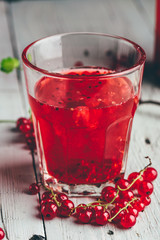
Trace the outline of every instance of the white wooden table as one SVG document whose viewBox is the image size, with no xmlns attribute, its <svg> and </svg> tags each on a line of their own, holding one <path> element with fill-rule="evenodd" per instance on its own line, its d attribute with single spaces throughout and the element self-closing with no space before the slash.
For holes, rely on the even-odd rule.
<svg viewBox="0 0 160 240">
<path fill-rule="evenodd" d="M 34 170 L 30 152 L 26 149 L 24 141 L 20 133 L 15 131 L 15 123 L 4 123 L 3 120 L 16 120 L 21 116 L 28 116 L 28 105 L 24 85 L 24 77 L 22 69 L 7 75 L 4 73 L 0 72 L 0 179 L 0 225 L 5 231 L 6 235 L 5 239 L 12 240 L 31 240 L 33 235 L 41 235 L 47 240 L 117 240 L 123 239 L 126 240 L 155 240 L 160 239 L 160 179 L 157 179 L 154 183 L 155 190 L 152 196 L 152 202 L 138 218 L 137 224 L 131 230 L 121 230 L 110 224 L 102 227 L 98 227 L 87 225 L 76 224 L 72 218 L 64 219 L 55 218 L 53 221 L 43 221 L 38 215 L 38 204 L 39 200 L 38 196 L 31 196 L 26 192 L 30 183 L 35 182 L 35 170 L 38 172 L 38 167 Z M 122 36 L 133 40 L 140 44 L 146 51 L 147 55 L 147 61 L 153 61 L 154 45 L 155 1 L 153 0 L 72 0 L 57 0 L 49 1 L 46 0 L 42 1 L 18 1 L 10 2 L 0 1 L 0 60 L 5 57 L 12 56 L 20 58 L 22 49 L 31 42 L 42 37 L 58 33 L 77 31 L 90 31 L 103 32 Z M 132 134 L 126 175 L 133 171 L 139 171 L 146 163 L 144 157 L 148 155 L 152 158 L 153 166 L 160 172 L 160 107 L 155 105 L 145 104 L 139 106 L 138 110 L 135 116 Z M 154 77 L 150 78 L 146 75 L 142 88 L 142 99 L 147 99 L 160 101 L 160 88 L 152 83 Z M 73 198 L 74 203 L 87 200 Z M 108 234 L 109 229 L 113 231 L 113 235 Z M 35 155 L 36 163 L 37 165 L 37 159 Z"/>
</svg>

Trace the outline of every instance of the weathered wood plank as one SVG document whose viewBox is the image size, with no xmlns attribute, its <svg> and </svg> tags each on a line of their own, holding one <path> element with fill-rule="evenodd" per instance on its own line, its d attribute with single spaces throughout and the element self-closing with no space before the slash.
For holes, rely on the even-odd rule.
<svg viewBox="0 0 160 240">
<path fill-rule="evenodd" d="M 21 94 L 19 90 L 18 79 L 17 80 L 16 70 L 12 73 L 8 74 L 6 74 L 0 71 L 0 94 L 1 98 L 0 105 L 0 116 L 1 120 L 5 119 L 9 120 L 17 119 L 20 115 L 24 115 L 25 114 L 25 110 L 22 105 L 22 101 Z M 0 61 L 4 58 L 11 56 L 12 57 L 13 55 L 12 46 L 11 44 L 9 30 L 7 21 L 6 10 L 6 5 L 4 2 L 0 2 L 0 54 Z"/>
<path fill-rule="evenodd" d="M 12 3 L 14 21 L 18 43 L 19 54 L 26 45 L 32 41 L 45 36 L 61 32 L 78 31 L 95 31 L 121 35 L 132 39 L 140 44 L 142 42 L 149 53 L 149 55 L 152 59 L 152 51 L 153 37 L 144 20 L 140 15 L 132 1 L 117 0 L 113 1 L 83 1 L 63 0 L 61 1 L 46 1 L 40 2 L 34 1 L 30 2 L 26 1 Z M 155 192 L 152 197 L 152 205 L 147 208 L 144 213 L 141 213 L 136 226 L 132 229 L 127 231 L 123 231 L 114 227 L 113 225 L 108 225 L 104 227 L 96 227 L 89 225 L 75 224 L 73 218 L 67 219 L 61 219 L 57 218 L 52 221 L 45 222 L 48 240 L 52 240 L 54 235 L 54 240 L 71 239 L 83 240 L 87 239 L 97 240 L 114 239 L 118 240 L 122 239 L 126 240 L 131 239 L 136 239 L 145 240 L 153 238 L 158 239 L 160 235 L 159 230 L 159 204 L 157 199 L 159 199 L 159 188 L 158 184 L 159 180 L 155 181 Z M 133 129 L 126 175 L 132 171 L 137 171 L 144 167 L 145 162 L 144 156 L 148 155 L 152 157 L 154 166 L 160 170 L 157 159 L 160 155 L 159 148 L 160 142 L 159 115 L 157 107 L 148 106 L 140 106 L 135 118 Z M 144 85 L 142 90 L 144 98 L 153 97 L 158 100 L 160 93 L 158 89 L 149 85 Z M 145 143 L 145 138 L 149 138 L 151 142 L 149 146 Z M 109 229 L 114 231 L 114 235 L 110 236 L 107 233 Z M 23 9 L 28 13 L 25 16 Z M 74 199 L 73 201 L 81 201 Z"/>
<path fill-rule="evenodd" d="M 38 199 L 37 196 L 32 196 L 28 194 L 28 187 L 30 183 L 35 182 L 31 156 L 29 150 L 25 149 L 26 144 L 25 144 L 23 139 L 19 133 L 15 132 L 15 124 L 9 124 L 1 123 L 0 126 L 0 184 L 0 203 L 2 208 L 1 211 L 2 213 L 0 218 L 2 217 L 4 223 L 1 226 L 6 229 L 8 238 L 6 239 L 13 240 L 20 240 L 24 239 L 29 240 L 33 234 L 36 234 L 44 236 L 43 224 L 41 219 L 38 215 L 37 203 Z"/>
</svg>

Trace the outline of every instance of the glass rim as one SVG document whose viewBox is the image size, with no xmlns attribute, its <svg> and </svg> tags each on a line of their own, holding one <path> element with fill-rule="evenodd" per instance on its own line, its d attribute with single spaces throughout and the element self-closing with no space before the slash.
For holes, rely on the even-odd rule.
<svg viewBox="0 0 160 240">
<path fill-rule="evenodd" d="M 43 74 L 44 75 L 52 76 L 52 77 L 71 78 L 82 78 L 84 77 L 88 79 L 92 77 L 92 76 L 100 78 L 107 77 L 107 78 L 111 77 L 115 77 L 119 76 L 126 75 L 139 69 L 139 67 L 143 65 L 145 62 L 146 58 L 146 54 L 144 50 L 141 46 L 134 42 L 126 38 L 119 36 L 115 35 L 111 35 L 103 33 L 85 32 L 69 32 L 71 33 L 67 33 L 57 34 L 45 37 L 37 40 L 31 43 L 27 46 L 26 46 L 22 52 L 22 60 L 25 65 L 30 68 L 34 70 Z M 66 74 L 55 72 L 51 72 L 45 69 L 37 67 L 28 60 L 27 56 L 27 52 L 31 46 L 32 46 L 38 42 L 42 41 L 48 38 L 48 39 L 51 38 L 58 36 L 68 36 L 71 35 L 87 35 L 102 36 L 110 38 L 119 39 L 129 43 L 134 47 L 136 51 L 138 51 L 141 55 L 139 60 L 132 66 L 124 70 L 122 70 L 118 72 L 106 73 L 98 75 L 88 75 L 84 76 L 80 75 L 78 76 L 76 75 Z M 83 68 L 83 66 L 80 67 Z"/>
</svg>

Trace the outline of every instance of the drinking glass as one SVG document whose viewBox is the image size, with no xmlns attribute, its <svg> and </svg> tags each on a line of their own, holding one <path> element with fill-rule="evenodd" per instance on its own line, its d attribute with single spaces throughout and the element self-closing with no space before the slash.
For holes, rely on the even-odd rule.
<svg viewBox="0 0 160 240">
<path fill-rule="evenodd" d="M 84 195 L 89 195 L 98 196 L 104 186 L 111 185 L 119 178 L 123 178 L 126 166 L 130 138 L 133 118 L 139 101 L 144 64 L 146 58 L 144 50 L 137 44 L 121 37 L 95 33 L 67 33 L 44 38 L 33 43 L 26 47 L 22 54 L 28 97 L 32 112 L 39 161 L 39 165 L 44 184 L 54 189 L 52 190 L 66 192 L 71 196 Z"/>
</svg>

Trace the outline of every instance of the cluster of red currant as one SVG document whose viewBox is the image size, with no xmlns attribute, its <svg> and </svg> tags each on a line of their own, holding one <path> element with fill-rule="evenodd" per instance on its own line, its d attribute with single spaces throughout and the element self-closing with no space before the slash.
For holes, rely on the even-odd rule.
<svg viewBox="0 0 160 240">
<path fill-rule="evenodd" d="M 33 123 L 31 119 L 29 117 L 29 119 L 21 117 L 21 118 L 18 119 L 16 123 L 16 128 L 21 132 L 23 133 L 21 134 L 24 134 L 26 142 L 29 148 L 29 149 L 33 149 L 34 150 L 36 148 L 35 137 L 33 126 Z"/>
<path fill-rule="evenodd" d="M 130 228 L 135 225 L 137 216 L 138 216 L 139 212 L 143 211 L 145 207 L 149 205 L 151 201 L 150 195 L 152 194 L 153 190 L 153 186 L 152 181 L 156 179 L 157 175 L 157 171 L 152 167 L 150 167 L 151 161 L 144 169 L 139 172 L 134 172 L 129 175 L 127 179 L 120 179 L 116 182 L 115 187 L 107 186 L 102 190 L 101 195 L 99 199 L 91 203 L 87 204 L 79 204 L 76 208 L 73 202 L 69 200 L 67 195 L 63 193 L 58 193 L 48 188 L 42 195 L 41 200 L 40 207 L 42 215 L 46 219 L 52 219 L 56 216 L 65 217 L 72 216 L 76 217 L 77 221 L 83 223 L 90 223 L 100 225 L 104 225 L 108 222 L 111 222 L 122 228 Z M 37 194 L 40 190 L 40 184 L 32 183 L 29 188 L 30 194 Z"/>
</svg>

